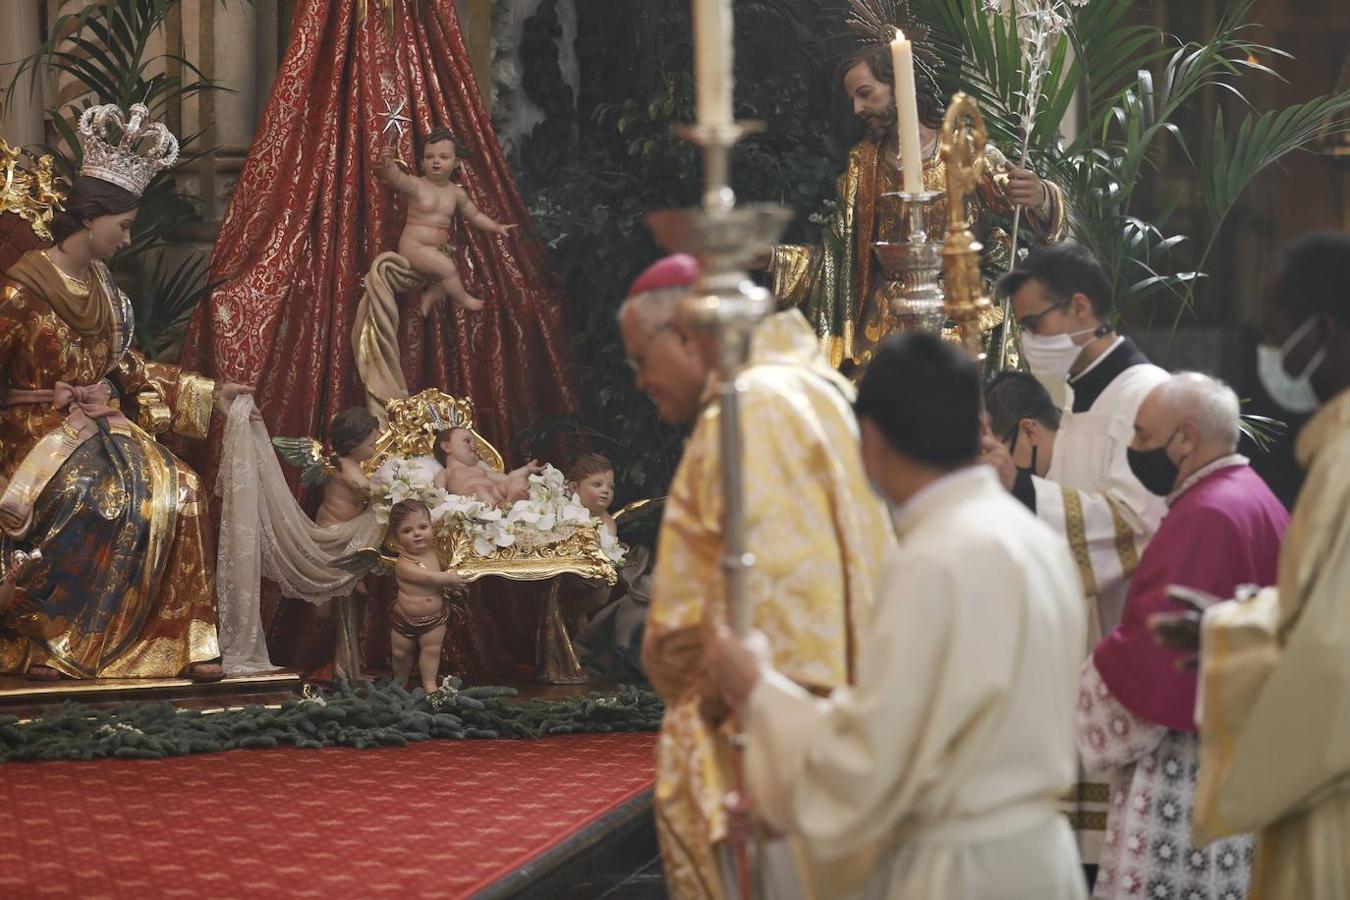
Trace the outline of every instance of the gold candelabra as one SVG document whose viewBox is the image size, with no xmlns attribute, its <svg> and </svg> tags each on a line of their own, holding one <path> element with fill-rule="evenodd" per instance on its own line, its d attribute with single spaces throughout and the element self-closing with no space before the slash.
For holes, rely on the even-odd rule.
<svg viewBox="0 0 1350 900">
<path fill-rule="evenodd" d="M 961 342 L 975 359 L 983 359 L 981 323 L 992 304 L 986 294 L 979 264 L 982 245 L 972 233 L 968 197 L 976 190 L 987 166 L 985 151 L 987 134 L 976 102 L 962 92 L 954 96 L 944 119 L 940 147 L 946 170 L 946 191 L 900 192 L 885 196 L 898 198 L 901 210 L 901 239 L 894 242 L 874 242 L 872 247 L 885 276 L 876 289 L 877 300 L 885 305 L 898 328 L 940 334 L 952 322 Z M 934 209 L 946 197 L 948 221 L 944 240 L 935 240 L 928 232 Z"/>
<path fill-rule="evenodd" d="M 941 140 L 941 152 L 945 163 L 948 197 L 948 228 L 942 251 L 946 299 L 946 317 L 955 324 L 961 342 L 975 360 L 982 360 L 984 356 L 980 322 L 992 305 L 985 291 L 980 266 L 981 244 L 972 233 L 967 198 L 977 188 L 987 165 L 985 150 L 987 134 L 977 103 L 964 93 L 957 93 L 952 99 L 944 118 Z"/>
</svg>

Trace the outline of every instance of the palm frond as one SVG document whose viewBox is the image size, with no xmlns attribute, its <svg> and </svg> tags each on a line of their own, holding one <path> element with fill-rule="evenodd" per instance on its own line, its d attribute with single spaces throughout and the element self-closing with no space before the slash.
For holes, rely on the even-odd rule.
<svg viewBox="0 0 1350 900">
<path fill-rule="evenodd" d="M 1222 110 L 1216 114 L 1212 133 L 1211 150 L 1200 157 L 1199 168 L 1206 211 L 1212 233 L 1217 231 L 1243 192 L 1259 174 L 1291 153 L 1306 147 L 1321 135 L 1344 133 L 1350 129 L 1350 89 L 1341 93 L 1318 98 L 1279 110 L 1247 114 L 1230 139 Z"/>
<path fill-rule="evenodd" d="M 1286 422 L 1264 416 L 1248 414 L 1242 414 L 1239 419 L 1239 426 L 1243 434 L 1250 438 L 1257 449 L 1264 453 L 1269 451 L 1275 442 L 1287 432 L 1288 426 Z"/>
<path fill-rule="evenodd" d="M 197 304 L 217 286 L 206 281 L 210 259 L 203 253 L 193 253 L 175 264 L 169 261 L 161 243 L 150 255 L 150 262 L 131 297 L 135 311 L 137 339 L 144 353 L 151 359 L 162 359 L 172 356 Z"/>
</svg>

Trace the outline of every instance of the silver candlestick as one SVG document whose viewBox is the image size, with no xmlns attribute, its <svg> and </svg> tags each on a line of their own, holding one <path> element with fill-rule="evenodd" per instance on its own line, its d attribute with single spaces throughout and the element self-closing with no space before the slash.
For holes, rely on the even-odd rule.
<svg viewBox="0 0 1350 900">
<path fill-rule="evenodd" d="M 752 327 L 774 309 L 772 294 L 749 279 L 748 268 L 752 261 L 768 253 L 784 231 L 792 213 L 787 208 L 769 203 L 735 207 L 735 195 L 728 183 L 730 150 L 738 140 L 757 127 L 751 122 L 718 128 L 698 127 L 681 130 L 682 137 L 701 148 L 704 161 L 703 205 L 699 208 L 668 210 L 652 213 L 646 218 L 659 243 L 669 251 L 690 253 L 699 259 L 700 275 L 695 289 L 682 305 L 681 314 L 687 322 L 716 332 L 718 352 L 721 478 L 724 503 L 722 567 L 729 624 L 738 635 L 745 635 L 751 626 L 747 588 L 749 572 L 755 561 L 747 542 L 742 459 L 744 453 L 739 416 L 739 372 L 746 364 Z M 741 898 L 762 897 L 757 864 L 745 835 L 747 828 L 732 827 L 728 841 L 732 858 L 732 877 Z M 726 800 L 731 816 L 746 815 L 742 760 L 743 740 L 738 722 L 732 745 L 733 793 Z"/>
<path fill-rule="evenodd" d="M 872 247 L 885 276 L 876 288 L 877 300 L 882 303 L 902 330 L 918 330 L 940 335 L 947 321 L 944 292 L 939 280 L 942 273 L 942 241 L 931 239 L 928 226 L 933 214 L 933 206 L 946 195 L 941 191 L 925 191 L 917 193 L 897 192 L 882 195 L 899 199 L 903 212 L 901 218 L 901 239 L 895 242 L 874 242 Z"/>
</svg>

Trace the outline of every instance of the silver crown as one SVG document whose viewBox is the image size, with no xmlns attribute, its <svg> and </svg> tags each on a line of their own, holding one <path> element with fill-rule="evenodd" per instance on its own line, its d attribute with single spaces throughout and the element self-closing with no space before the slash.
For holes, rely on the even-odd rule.
<svg viewBox="0 0 1350 900">
<path fill-rule="evenodd" d="M 161 122 L 148 123 L 149 110 L 143 103 L 131 106 L 129 121 L 116 103 L 91 107 L 85 110 L 79 121 L 80 140 L 84 154 L 83 163 L 80 174 L 108 182 L 140 195 L 159 172 L 171 166 L 178 158 L 179 146 L 176 137 Z M 116 126 L 116 132 L 110 135 L 110 126 Z M 148 140 L 149 146 L 140 146 Z"/>
</svg>

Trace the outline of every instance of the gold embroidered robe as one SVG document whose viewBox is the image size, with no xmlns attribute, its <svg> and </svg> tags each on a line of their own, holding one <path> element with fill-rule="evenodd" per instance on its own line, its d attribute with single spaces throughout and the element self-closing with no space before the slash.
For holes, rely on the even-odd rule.
<svg viewBox="0 0 1350 900">
<path fill-rule="evenodd" d="M 823 692 L 851 681 L 853 654 L 872 607 L 875 579 L 895 541 L 885 507 L 872 491 L 862 470 L 856 424 L 851 408 L 852 386 L 826 363 L 804 318 L 794 310 L 772 315 L 758 326 L 752 338 L 749 366 L 743 372 L 742 417 L 749 545 L 757 557 L 748 585 L 754 626 L 769 636 L 777 669 L 799 684 Z M 642 654 L 644 671 L 668 707 L 658 743 L 655 806 L 668 884 L 674 898 L 723 897 L 715 846 L 727 833 L 722 804 L 730 787 L 725 728 L 711 723 L 699 706 L 702 638 L 726 618 L 721 567 L 723 507 L 720 474 L 718 405 L 712 401 L 698 419 L 674 479 L 663 522 Z"/>
<path fill-rule="evenodd" d="M 33 665 L 48 665 L 72 677 L 174 676 L 189 665 L 219 657 L 206 505 L 197 475 L 152 437 L 170 429 L 189 437 L 205 437 L 212 413 L 213 382 L 171 366 L 149 363 L 130 347 L 134 312 L 101 263 L 95 262 L 88 286 L 63 275 L 42 251 L 28 252 L 0 280 L 0 432 L 0 473 L 9 482 L 0 501 L 0 567 L 15 549 L 42 549 L 43 560 L 21 578 L 12 613 L 0 619 L 0 672 L 24 672 Z M 18 392 L 52 390 L 59 381 L 82 388 L 106 381 L 128 418 L 102 419 L 79 430 L 49 402 L 31 402 Z"/>
<path fill-rule="evenodd" d="M 1310 469 L 1289 522 L 1280 556 L 1276 589 L 1266 589 L 1250 600 L 1219 603 L 1205 612 L 1202 631 L 1198 721 L 1201 739 L 1200 764 L 1193 814 L 1195 843 L 1247 831 L 1259 831 L 1249 900 L 1342 900 L 1350 895 L 1350 717 L 1346 714 L 1350 684 L 1350 439 L 1350 389 L 1322 407 L 1300 433 L 1294 449 L 1298 463 Z"/>
<path fill-rule="evenodd" d="M 898 161 L 883 157 L 879 143 L 866 139 L 851 150 L 846 168 L 838 180 L 834 218 L 823 234 L 821 246 L 781 245 L 775 248 L 770 267 L 774 290 L 782 305 L 802 307 L 831 363 L 837 367 L 847 360 L 864 367 L 880 340 L 896 329 L 887 309 L 874 302 L 873 292 L 880 270 L 871 246 L 873 242 L 899 240 L 901 208 L 897 199 L 884 195 L 902 190 Z M 995 216 L 1011 217 L 1014 207 L 1007 194 L 1006 157 L 991 145 L 986 148 L 987 166 L 974 198 L 973 231 L 984 244 L 983 266 L 1006 268 L 1011 238 L 992 221 Z M 1068 232 L 1062 189 L 1047 180 L 1048 202 L 1041 210 L 1024 210 L 1023 226 L 1043 242 L 1059 242 Z M 946 167 L 936 150 L 923 164 L 924 188 L 929 191 L 946 191 Z M 929 236 L 940 241 L 946 233 L 947 216 L 945 199 L 935 204 L 935 214 L 929 221 Z M 994 317 L 983 325 L 987 330 L 997 325 L 1002 318 Z"/>
</svg>

